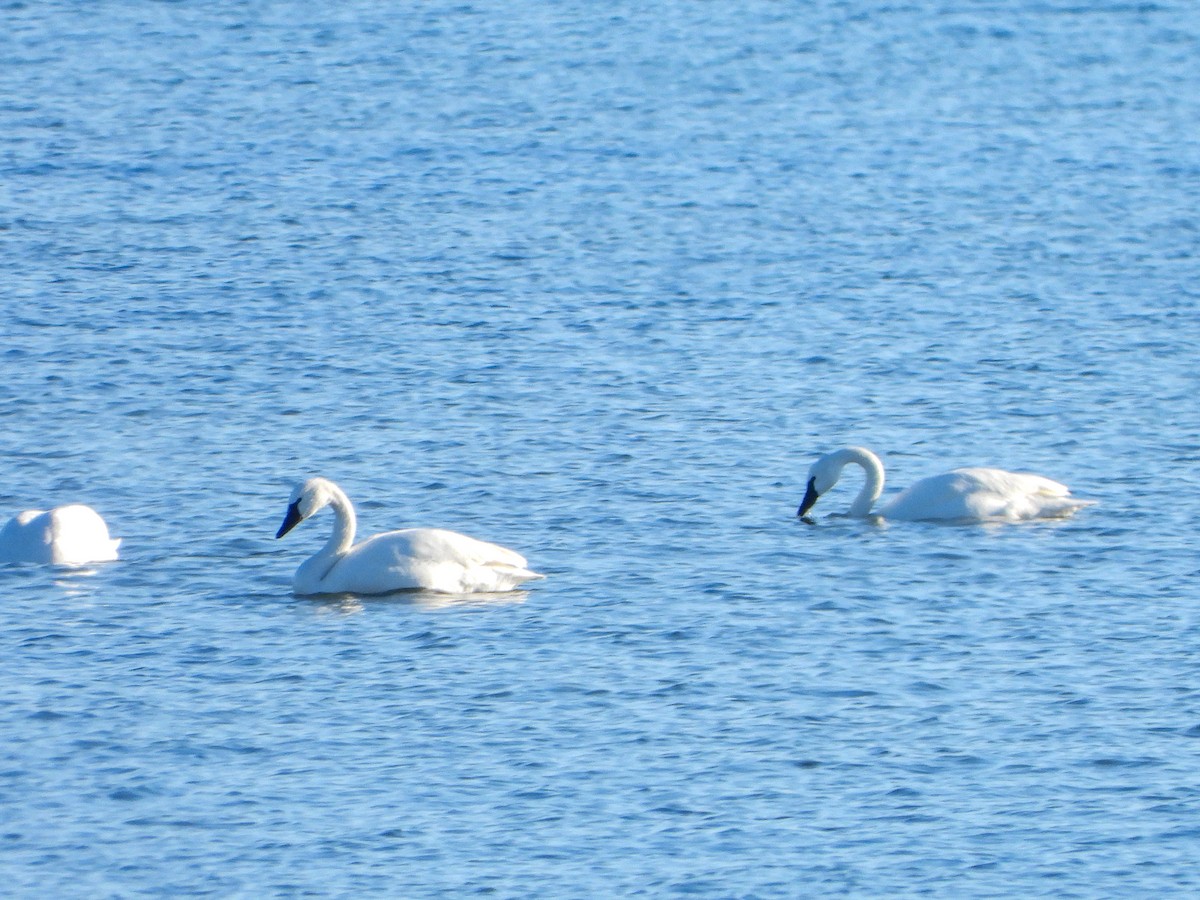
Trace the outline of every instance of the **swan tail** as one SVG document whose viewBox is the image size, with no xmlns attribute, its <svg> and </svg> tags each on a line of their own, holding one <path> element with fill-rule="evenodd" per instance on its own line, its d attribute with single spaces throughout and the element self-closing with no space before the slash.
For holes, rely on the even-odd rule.
<svg viewBox="0 0 1200 900">
<path fill-rule="evenodd" d="M 543 579 L 547 576 L 535 572 L 527 568 L 506 563 L 493 563 L 491 567 L 498 572 L 501 572 L 514 579 L 522 581 Z"/>
<path fill-rule="evenodd" d="M 1055 496 L 1046 498 L 1046 502 L 1042 505 L 1039 515 L 1046 518 L 1067 517 L 1084 508 L 1096 505 L 1097 501 L 1088 499 L 1076 498 L 1068 495 L 1066 496 Z"/>
<path fill-rule="evenodd" d="M 526 581 L 539 580 L 545 578 L 543 574 L 535 572 L 525 567 L 497 561 L 486 565 L 491 572 L 499 590 L 510 590 L 519 586 Z"/>
</svg>

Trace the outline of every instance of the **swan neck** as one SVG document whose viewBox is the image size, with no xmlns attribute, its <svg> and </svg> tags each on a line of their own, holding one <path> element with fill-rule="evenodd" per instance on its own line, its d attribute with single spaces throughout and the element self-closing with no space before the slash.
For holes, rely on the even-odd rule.
<svg viewBox="0 0 1200 900">
<path fill-rule="evenodd" d="M 868 516 L 875 502 L 882 493 L 885 477 L 882 463 L 875 454 L 862 448 L 851 448 L 846 451 L 846 463 L 855 463 L 865 471 L 865 483 L 850 508 L 849 515 L 863 517 Z"/>
<path fill-rule="evenodd" d="M 356 516 L 349 498 L 335 485 L 332 498 L 329 504 L 334 513 L 335 518 L 331 536 L 323 552 L 338 556 L 345 554 L 352 547 L 356 533 Z"/>
</svg>

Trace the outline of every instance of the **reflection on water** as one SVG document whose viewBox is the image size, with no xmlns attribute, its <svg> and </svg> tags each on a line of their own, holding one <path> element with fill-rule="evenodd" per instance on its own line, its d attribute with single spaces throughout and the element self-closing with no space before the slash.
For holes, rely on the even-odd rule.
<svg viewBox="0 0 1200 900">
<path fill-rule="evenodd" d="M 323 612 L 347 615 L 364 612 L 368 606 L 406 606 L 429 611 L 446 609 L 493 608 L 524 603 L 530 595 L 530 591 L 516 591 L 500 593 L 475 593 L 451 594 L 426 591 L 402 591 L 384 595 L 364 596 L 351 594 L 299 596 L 298 599 L 311 602 Z"/>
<path fill-rule="evenodd" d="M 81 566 L 66 566 L 37 563 L 18 562 L 0 564 L 0 583 L 9 583 L 15 588 L 19 586 L 35 589 L 47 583 L 57 589 L 64 595 L 70 597 L 96 593 L 100 586 L 95 577 L 104 572 L 105 564 L 92 564 Z"/>
<path fill-rule="evenodd" d="M 53 582 L 67 597 L 75 597 L 95 593 L 97 586 L 94 579 L 100 572 L 99 566 L 84 566 L 82 567 L 55 567 Z"/>
</svg>

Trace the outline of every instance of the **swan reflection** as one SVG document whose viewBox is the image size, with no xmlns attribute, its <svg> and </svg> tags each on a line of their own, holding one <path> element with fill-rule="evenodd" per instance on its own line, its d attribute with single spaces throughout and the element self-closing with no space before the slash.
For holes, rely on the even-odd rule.
<svg viewBox="0 0 1200 900">
<path fill-rule="evenodd" d="M 376 608 L 390 605 L 407 606 L 426 611 L 454 609 L 483 609 L 522 604 L 528 599 L 530 592 L 526 590 L 497 593 L 482 593 L 478 592 L 450 594 L 430 591 L 417 590 L 395 592 L 388 594 L 364 596 L 352 594 L 336 594 L 304 595 L 299 598 L 315 604 L 319 611 L 332 614 L 349 615 L 363 613 L 369 607 Z"/>
</svg>

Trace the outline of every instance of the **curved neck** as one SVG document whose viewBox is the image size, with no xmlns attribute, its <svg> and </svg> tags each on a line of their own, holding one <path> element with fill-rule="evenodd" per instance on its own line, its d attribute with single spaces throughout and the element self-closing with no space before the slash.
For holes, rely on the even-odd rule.
<svg viewBox="0 0 1200 900">
<path fill-rule="evenodd" d="M 328 504 L 334 512 L 335 518 L 331 536 L 319 555 L 340 556 L 344 554 L 352 547 L 356 533 L 356 517 L 350 500 L 340 488 L 331 484 L 330 489 L 331 497 Z"/>
<path fill-rule="evenodd" d="M 865 483 L 849 509 L 849 515 L 859 517 L 869 516 L 871 508 L 882 492 L 885 479 L 883 465 L 877 456 L 869 450 L 859 447 L 851 447 L 837 452 L 840 468 L 852 463 L 859 465 L 865 471 Z"/>
</svg>

